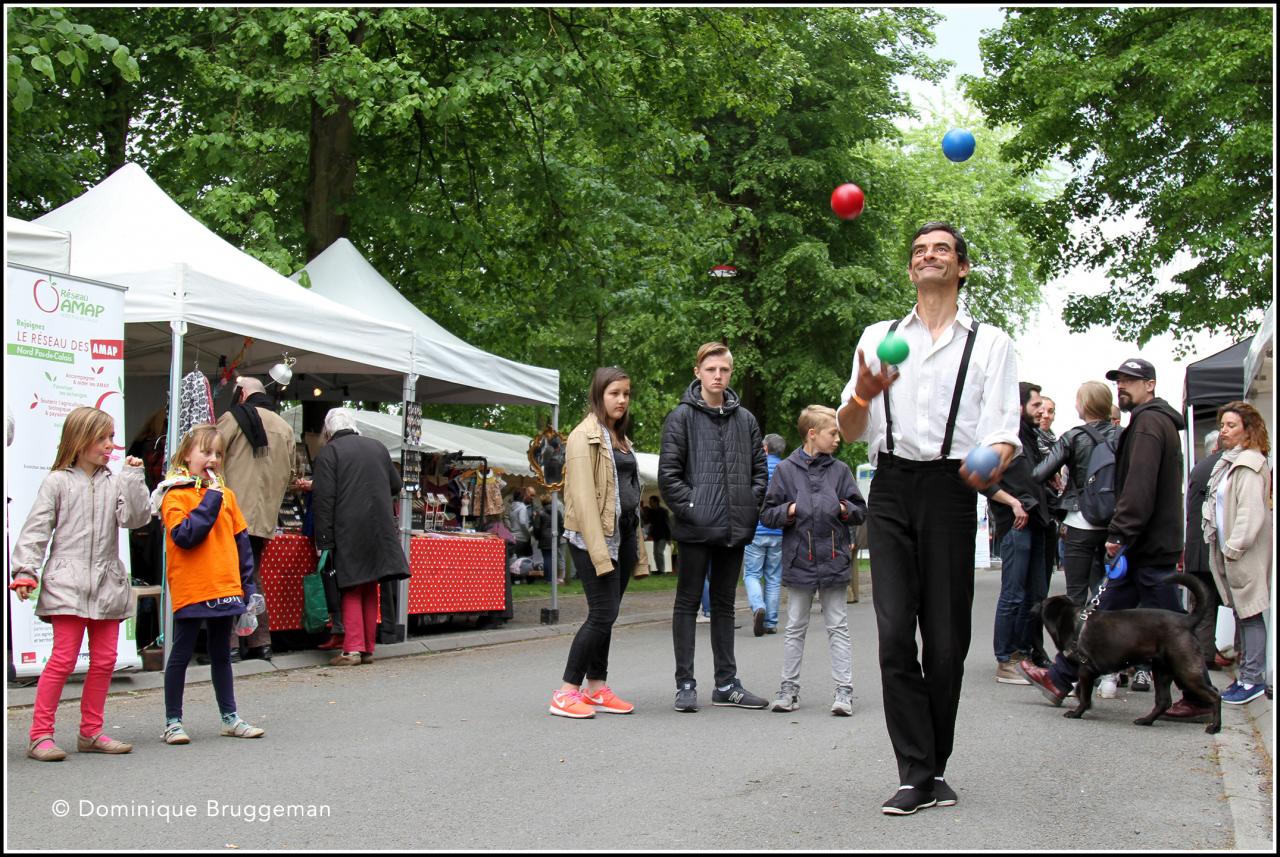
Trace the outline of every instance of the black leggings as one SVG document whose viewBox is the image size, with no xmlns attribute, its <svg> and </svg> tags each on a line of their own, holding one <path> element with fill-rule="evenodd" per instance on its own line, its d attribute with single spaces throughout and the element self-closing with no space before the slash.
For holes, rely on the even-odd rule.
<svg viewBox="0 0 1280 857">
<path fill-rule="evenodd" d="M 618 616 L 621 599 L 625 592 L 638 557 L 635 515 L 624 512 L 621 517 L 618 555 L 612 574 L 598 575 L 589 554 L 576 546 L 570 545 L 569 551 L 582 584 L 588 607 L 588 616 L 576 633 L 570 649 L 563 677 L 564 682 L 580 687 L 584 679 L 604 681 L 607 675 L 612 628 Z"/>
<path fill-rule="evenodd" d="M 230 659 L 230 643 L 235 616 L 212 618 L 174 618 L 173 627 L 174 634 L 164 678 L 166 717 L 181 719 L 186 673 L 202 623 L 208 623 L 207 641 L 211 676 L 220 713 L 224 715 L 236 713 L 236 705 L 233 689 L 233 674 Z"/>
</svg>

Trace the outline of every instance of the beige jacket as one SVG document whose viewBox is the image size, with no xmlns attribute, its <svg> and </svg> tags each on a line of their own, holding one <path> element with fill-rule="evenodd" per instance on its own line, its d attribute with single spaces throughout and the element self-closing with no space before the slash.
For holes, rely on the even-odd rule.
<svg viewBox="0 0 1280 857">
<path fill-rule="evenodd" d="M 1272 565 L 1271 531 L 1273 518 L 1269 499 L 1270 481 L 1266 458 L 1259 450 L 1245 449 L 1230 467 L 1224 511 L 1224 531 L 1219 532 L 1217 541 L 1210 545 L 1210 566 L 1220 594 L 1224 602 L 1231 605 L 1239 618 L 1249 618 L 1262 612 L 1269 606 Z M 1211 493 L 1205 497 L 1206 511 L 1211 513 L 1215 497 Z"/>
<path fill-rule="evenodd" d="M 613 562 L 609 555 L 606 539 L 613 534 L 617 516 L 616 509 L 615 470 L 604 441 L 602 427 L 594 415 L 589 415 L 570 432 L 566 446 L 564 493 L 565 502 L 564 527 L 577 532 L 582 536 L 598 576 L 613 572 Z M 644 576 L 648 574 L 648 559 L 644 540 L 637 527 L 637 560 L 631 576 Z"/>
<path fill-rule="evenodd" d="M 280 508 L 291 479 L 295 452 L 293 429 L 287 421 L 269 410 L 259 406 L 257 410 L 267 437 L 267 453 L 261 458 L 254 458 L 252 447 L 229 410 L 220 417 L 217 424 L 218 431 L 224 442 L 225 454 L 223 469 L 224 478 L 235 494 L 247 523 L 249 535 L 269 539 L 275 537 Z"/>
<path fill-rule="evenodd" d="M 53 615 L 68 615 L 97 620 L 123 620 L 134 614 L 135 604 L 127 571 L 119 556 L 119 528 L 135 529 L 148 524 L 150 512 L 143 466 L 125 466 L 119 477 L 102 467 L 91 477 L 75 465 L 49 474 L 43 482 L 14 546 L 11 564 L 11 577 L 27 576 L 41 583 L 34 613 L 43 619 Z"/>
</svg>

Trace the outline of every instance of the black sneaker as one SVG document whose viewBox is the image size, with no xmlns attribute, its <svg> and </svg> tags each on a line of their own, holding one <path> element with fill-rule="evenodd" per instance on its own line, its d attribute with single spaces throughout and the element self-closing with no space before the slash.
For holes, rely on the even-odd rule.
<svg viewBox="0 0 1280 857">
<path fill-rule="evenodd" d="M 753 631 L 755 637 L 760 637 L 764 635 L 764 623 L 765 611 L 761 608 L 754 611 L 753 624 Z"/>
<path fill-rule="evenodd" d="M 1132 680 L 1131 689 L 1138 692 L 1146 692 L 1150 691 L 1151 683 L 1151 676 L 1149 671 L 1145 669 L 1137 669 Z"/>
<path fill-rule="evenodd" d="M 918 788 L 909 786 L 902 786 L 893 796 L 883 804 L 882 809 L 883 814 L 900 815 L 910 815 L 921 809 L 934 806 L 937 802 L 933 793 L 924 791 Z"/>
<path fill-rule="evenodd" d="M 768 701 L 745 690 L 739 679 L 735 678 L 728 690 L 721 691 L 718 687 L 713 690 L 712 698 L 714 706 L 724 706 L 741 707 L 751 709 L 764 709 L 769 705 Z"/>
<path fill-rule="evenodd" d="M 933 793 L 938 807 L 945 807 L 954 806 L 957 802 L 958 798 L 955 792 L 945 781 L 943 777 L 935 777 Z"/>
<path fill-rule="evenodd" d="M 694 712 L 698 711 L 696 687 L 692 682 L 685 682 L 680 685 L 676 692 L 674 707 L 676 711 L 685 712 Z"/>
</svg>

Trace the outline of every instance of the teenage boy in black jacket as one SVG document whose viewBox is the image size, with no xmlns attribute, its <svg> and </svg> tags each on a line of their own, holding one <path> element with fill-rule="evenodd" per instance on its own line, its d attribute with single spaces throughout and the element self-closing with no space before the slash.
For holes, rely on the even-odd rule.
<svg viewBox="0 0 1280 857">
<path fill-rule="evenodd" d="M 677 687 L 675 710 L 695 713 L 698 709 L 694 674 L 695 623 L 705 578 L 710 575 L 711 615 L 710 631 L 715 669 L 714 705 L 764 709 L 768 701 L 745 690 L 738 678 L 734 653 L 734 602 L 745 546 L 753 540 L 768 481 L 767 462 L 757 421 L 740 403 L 739 397 L 729 386 L 733 368 L 732 355 L 724 343 L 712 342 L 700 347 L 694 369 L 695 379 L 664 423 L 659 464 L 659 490 L 672 515 L 671 529 L 678 546 L 680 565 L 672 622 Z"/>
</svg>

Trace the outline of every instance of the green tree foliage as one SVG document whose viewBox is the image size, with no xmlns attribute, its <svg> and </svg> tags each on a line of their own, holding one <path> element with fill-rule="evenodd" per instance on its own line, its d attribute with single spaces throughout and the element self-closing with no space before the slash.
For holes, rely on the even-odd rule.
<svg viewBox="0 0 1280 857">
<path fill-rule="evenodd" d="M 91 25 L 59 8 L 6 7 L 7 46 L 6 84 L 9 112 L 7 135 L 10 141 L 7 179 L 11 214 L 34 216 L 69 198 L 123 163 L 123 152 L 113 144 L 122 134 L 122 93 L 129 83 L 140 80 L 139 64 L 129 48 L 106 31 L 119 29 Z"/>
<path fill-rule="evenodd" d="M 1273 284 L 1273 9 L 1257 8 L 1151 6 L 1126 8 L 1043 8 L 1010 10 L 1004 26 L 981 41 L 987 77 L 966 80 L 966 93 L 992 121 L 1019 129 L 1004 151 L 1030 172 L 1059 157 L 1077 170 L 1056 198 L 1027 209 L 1021 225 L 1034 240 L 1044 272 L 1053 275 L 1077 265 L 1106 270 L 1112 284 L 1106 295 L 1070 297 L 1064 317 L 1073 331 L 1110 324 L 1118 337 L 1142 342 L 1168 330 L 1247 332 L 1247 311 L 1268 304 Z M 1160 291 L 1156 271 L 1167 264 L 1181 269 L 1172 279 L 1178 288 Z M 1141 223 L 1125 233 L 1118 221 L 1135 214 Z"/>
<path fill-rule="evenodd" d="M 117 32 L 139 59 L 142 79 L 126 89 L 127 154 L 207 226 L 283 273 L 298 270 L 337 229 L 410 299 L 457 335 L 496 354 L 561 370 L 562 422 L 570 425 L 583 411 L 589 374 L 596 365 L 621 364 L 634 378 L 637 441 L 655 450 L 664 418 L 687 384 L 698 344 L 724 337 L 737 359 L 736 384 L 770 430 L 790 431 L 798 409 L 812 402 L 834 402 L 847 376 L 852 345 L 866 324 L 910 307 L 903 248 L 912 216 L 951 217 L 963 201 L 966 226 L 994 238 L 1007 228 L 1015 183 L 965 190 L 965 181 L 991 183 L 995 172 L 952 171 L 902 167 L 893 153 L 917 157 L 899 143 L 894 121 L 909 111 L 892 80 L 899 74 L 938 80 L 943 67 L 922 55 L 937 14 L 920 9 L 644 8 L 210 8 L 76 9 L 95 30 Z M 1015 265 L 1022 245 L 1010 240 L 993 268 L 982 312 L 1006 319 L 1018 317 L 1031 282 Z M 80 186 L 54 193 L 29 174 L 9 187 L 9 204 L 34 217 L 109 173 L 101 156 L 74 174 Z M 547 408 L 432 408 L 429 415 L 522 433 L 550 417 Z M 101 153 L 104 137 L 87 122 L 74 138 L 10 141 L 11 164 L 65 156 L 70 143 Z M 854 222 L 838 221 L 827 206 L 834 185 L 855 180 L 869 192 L 868 212 Z M 80 102 L 48 108 L 49 126 L 75 127 L 90 107 Z M 725 261 L 743 270 L 736 280 L 712 281 L 706 270 Z M 1019 287 L 1000 299 L 999 288 L 1011 281 Z M 950 196 L 930 186 L 945 177 Z"/>
</svg>

